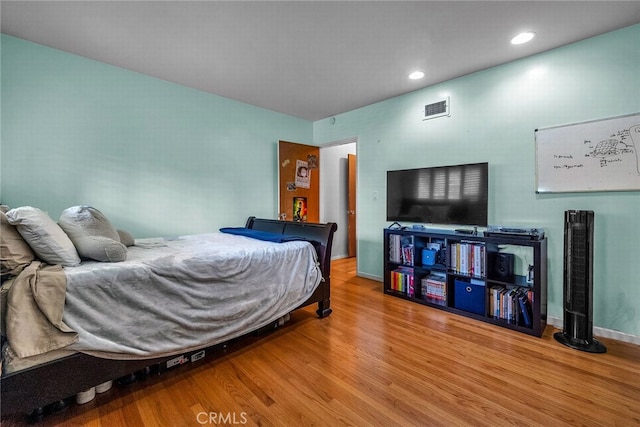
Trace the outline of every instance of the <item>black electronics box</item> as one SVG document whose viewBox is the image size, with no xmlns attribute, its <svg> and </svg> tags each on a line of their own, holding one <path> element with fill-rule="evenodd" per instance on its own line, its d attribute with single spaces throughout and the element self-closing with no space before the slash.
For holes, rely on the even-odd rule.
<svg viewBox="0 0 640 427">
<path fill-rule="evenodd" d="M 489 252 L 489 270 L 491 274 L 491 277 L 508 281 L 512 279 L 514 274 L 514 266 L 515 258 L 514 254 L 499 252 Z"/>
</svg>

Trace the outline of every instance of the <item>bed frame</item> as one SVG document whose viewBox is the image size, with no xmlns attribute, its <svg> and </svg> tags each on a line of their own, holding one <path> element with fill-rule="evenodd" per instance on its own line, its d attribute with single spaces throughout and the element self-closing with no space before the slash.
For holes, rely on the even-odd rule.
<svg viewBox="0 0 640 427">
<path fill-rule="evenodd" d="M 139 360 L 119 360 L 103 359 L 81 353 L 76 353 L 69 356 L 9 374 L 0 379 L 1 399 L 1 415 L 26 414 L 32 417 L 45 413 L 44 407 L 64 400 L 82 391 L 107 381 L 125 377 L 151 366 L 162 366 L 177 356 Z M 333 235 L 337 228 L 335 223 L 318 224 L 312 223 L 284 221 L 251 217 L 247 220 L 246 228 L 293 236 L 303 237 L 314 243 L 317 252 L 323 279 L 312 296 L 297 308 L 304 307 L 314 303 L 318 304 L 317 314 L 321 319 L 331 314 L 330 299 L 330 270 Z M 221 347 L 222 343 L 212 347 Z"/>
</svg>

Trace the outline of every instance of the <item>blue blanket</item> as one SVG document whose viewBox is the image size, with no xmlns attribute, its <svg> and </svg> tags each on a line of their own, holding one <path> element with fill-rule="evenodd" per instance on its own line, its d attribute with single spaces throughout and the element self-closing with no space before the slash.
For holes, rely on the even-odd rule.
<svg viewBox="0 0 640 427">
<path fill-rule="evenodd" d="M 220 228 L 220 232 L 248 237 L 260 240 L 274 242 L 279 243 L 291 241 L 308 240 L 302 237 L 293 236 L 251 229 L 240 227 L 223 227 L 225 228 Z"/>
</svg>

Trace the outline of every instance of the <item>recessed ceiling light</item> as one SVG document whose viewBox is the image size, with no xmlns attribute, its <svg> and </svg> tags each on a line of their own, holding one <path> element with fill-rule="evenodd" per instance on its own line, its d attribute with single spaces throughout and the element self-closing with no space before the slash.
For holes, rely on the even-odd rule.
<svg viewBox="0 0 640 427">
<path fill-rule="evenodd" d="M 535 33 L 533 32 L 523 32 L 512 38 L 511 41 L 512 44 L 522 44 L 530 41 L 531 40 L 535 37 Z"/>
<path fill-rule="evenodd" d="M 415 71 L 408 75 L 409 79 L 415 80 L 423 78 L 425 75 L 425 73 L 421 71 Z"/>
</svg>

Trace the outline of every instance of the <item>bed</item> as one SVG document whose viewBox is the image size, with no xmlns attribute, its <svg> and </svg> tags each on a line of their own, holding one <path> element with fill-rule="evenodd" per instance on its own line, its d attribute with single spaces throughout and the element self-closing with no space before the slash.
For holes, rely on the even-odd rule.
<svg viewBox="0 0 640 427">
<path fill-rule="evenodd" d="M 223 229 L 219 232 L 193 236 L 136 240 L 125 261 L 116 263 L 83 262 L 77 266 L 64 269 L 67 280 L 64 326 L 70 330 L 57 331 L 63 338 L 70 337 L 68 345 L 34 357 L 19 358 L 13 366 L 4 366 L 1 381 L 1 414 L 28 414 L 49 404 L 60 401 L 102 383 L 123 377 L 151 366 L 166 366 L 176 360 L 183 361 L 202 356 L 202 349 L 214 349 L 233 339 L 280 323 L 295 309 L 316 304 L 319 318 L 330 316 L 330 266 L 333 235 L 337 227 L 334 223 L 319 224 L 262 219 L 250 217 L 244 227 Z M 154 286 L 138 286 L 150 270 Z M 187 314 L 176 314 L 174 307 L 182 304 Z M 108 317 L 116 303 L 119 315 Z M 216 288 L 208 296 L 212 275 Z M 216 255 L 208 256 L 210 247 L 218 247 Z M 221 251 L 229 255 L 223 259 L 218 257 Z M 138 301 L 135 306 L 128 306 L 133 299 Z M 91 285 L 92 279 L 103 286 Z M 140 323 L 145 331 L 136 330 Z M 266 261 L 259 260 L 267 253 Z"/>
</svg>

